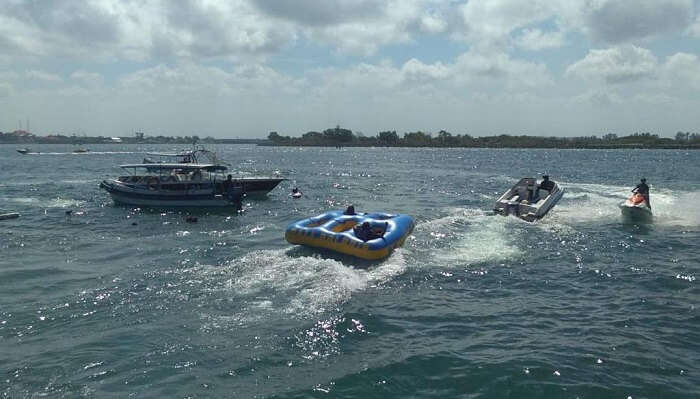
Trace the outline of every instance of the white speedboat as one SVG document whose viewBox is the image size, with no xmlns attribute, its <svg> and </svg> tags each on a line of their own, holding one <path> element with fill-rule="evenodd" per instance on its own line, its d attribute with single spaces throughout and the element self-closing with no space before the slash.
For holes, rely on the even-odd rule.
<svg viewBox="0 0 700 399">
<path fill-rule="evenodd" d="M 494 207 L 494 212 L 504 216 L 513 215 L 529 222 L 541 219 L 557 204 L 564 194 L 564 189 L 554 182 L 553 187 L 550 191 L 538 188 L 537 181 L 535 178 L 523 178 L 499 198 Z"/>
<path fill-rule="evenodd" d="M 108 192 L 116 203 L 138 206 L 165 207 L 204 207 L 239 206 L 244 192 L 243 187 L 235 182 L 225 184 L 226 177 L 223 172 L 227 170 L 226 166 L 211 164 L 174 164 L 162 163 L 150 164 L 138 164 L 120 165 L 124 169 L 130 171 L 130 175 L 121 176 L 116 179 L 103 180 L 99 186 Z"/>
<path fill-rule="evenodd" d="M 627 200 L 620 204 L 621 213 L 624 218 L 635 221 L 650 221 L 653 217 L 651 209 L 646 202 L 641 194 L 635 193 L 629 198 Z"/>
<path fill-rule="evenodd" d="M 175 153 L 147 153 L 143 160 L 143 164 L 150 164 L 145 168 L 152 172 L 157 170 L 159 165 L 168 164 L 179 164 L 198 165 L 202 164 L 217 165 L 227 165 L 219 160 L 215 152 L 207 150 L 201 147 L 191 150 L 187 150 Z M 244 193 L 248 196 L 256 197 L 265 195 L 277 186 L 281 182 L 285 180 L 284 178 L 274 177 L 245 177 L 235 176 L 233 179 L 235 185 L 242 187 Z"/>
</svg>

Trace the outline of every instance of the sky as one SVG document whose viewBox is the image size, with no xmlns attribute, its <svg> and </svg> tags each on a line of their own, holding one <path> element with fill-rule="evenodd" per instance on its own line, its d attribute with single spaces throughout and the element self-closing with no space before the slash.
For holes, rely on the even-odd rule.
<svg viewBox="0 0 700 399">
<path fill-rule="evenodd" d="M 13 131 L 21 127 L 39 135 L 129 136 L 138 130 L 150 135 L 194 135 L 224 138 L 265 138 L 271 130 L 291 137 L 339 125 L 370 137 L 384 130 L 438 132 L 473 135 L 520 134 L 544 136 L 582 136 L 649 132 L 672 138 L 677 131 L 700 132 L 700 0 L 161 0 L 1 0 L 0 5 L 0 131 Z"/>
</svg>

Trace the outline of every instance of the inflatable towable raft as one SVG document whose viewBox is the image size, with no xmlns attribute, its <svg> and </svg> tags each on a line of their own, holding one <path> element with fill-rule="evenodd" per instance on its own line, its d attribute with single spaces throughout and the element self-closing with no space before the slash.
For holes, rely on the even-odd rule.
<svg viewBox="0 0 700 399">
<path fill-rule="evenodd" d="M 352 215 L 345 215 L 343 211 L 330 211 L 318 216 L 309 218 L 293 223 L 286 229 L 285 238 L 289 243 L 303 245 L 316 248 L 322 248 L 368 260 L 376 260 L 388 257 L 394 248 L 400 247 L 414 228 L 414 219 L 407 215 L 398 215 L 383 213 L 359 213 Z M 369 223 L 372 234 L 366 241 L 361 239 L 357 236 L 355 227 L 362 225 L 365 221 Z"/>
</svg>

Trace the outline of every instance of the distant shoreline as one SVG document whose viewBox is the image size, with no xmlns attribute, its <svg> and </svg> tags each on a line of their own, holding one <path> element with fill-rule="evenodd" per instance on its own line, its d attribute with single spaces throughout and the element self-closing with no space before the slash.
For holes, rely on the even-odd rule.
<svg viewBox="0 0 700 399">
<path fill-rule="evenodd" d="M 257 146 L 276 147 L 308 147 L 331 148 L 400 148 L 404 149 L 423 148 L 448 149 L 529 149 L 537 150 L 556 149 L 586 150 L 585 149 L 597 150 L 604 149 L 651 149 L 700 150 L 700 145 L 676 145 L 654 146 L 637 145 L 581 146 L 488 146 L 400 146 L 378 145 L 344 145 L 340 146 L 334 145 L 312 145 L 290 144 L 282 144 L 262 143 Z"/>
<path fill-rule="evenodd" d="M 592 149 L 649 149 L 700 150 L 700 144 L 693 143 L 685 144 L 668 143 L 660 144 L 633 143 L 627 144 L 598 144 L 576 145 L 518 145 L 514 144 L 502 145 L 396 145 L 378 144 L 348 143 L 339 145 L 335 144 L 281 143 L 276 143 L 261 139 L 222 139 L 198 142 L 198 144 L 230 144 L 234 145 L 249 144 L 266 147 L 308 147 L 341 148 L 345 147 L 360 148 L 420 148 L 453 149 L 457 148 L 472 149 Z M 146 141 L 110 142 L 85 140 L 79 143 L 61 142 L 41 140 L 31 141 L 0 141 L 0 145 L 28 146 L 33 145 L 73 145 L 83 147 L 90 145 L 146 145 L 150 144 L 159 145 L 173 144 L 178 145 L 191 145 L 192 143 L 181 141 L 162 141 L 152 140 Z"/>
<path fill-rule="evenodd" d="M 405 133 L 401 137 L 394 131 L 383 131 L 374 136 L 365 136 L 360 133 L 356 134 L 348 129 L 337 127 L 318 132 L 308 132 L 298 137 L 283 136 L 271 131 L 266 139 L 223 139 L 208 137 L 201 139 L 197 136 L 146 136 L 141 133 L 127 137 L 99 137 L 53 135 L 47 136 L 37 136 L 25 131 L 16 131 L 9 133 L 0 133 L 0 144 L 27 146 L 38 144 L 59 144 L 74 145 L 83 147 L 98 144 L 103 145 L 136 144 L 144 145 L 153 144 L 193 145 L 193 143 L 205 145 L 210 144 L 251 144 L 261 146 L 300 147 L 381 147 L 404 148 L 488 148 L 499 149 L 503 148 L 524 149 L 661 149 L 694 150 L 700 149 L 700 133 L 678 132 L 675 139 L 664 137 L 649 133 L 637 133 L 627 136 L 618 136 L 610 133 L 603 136 L 566 137 L 520 136 L 505 135 L 474 137 L 467 135 L 454 135 L 442 130 L 435 135 L 418 131 Z"/>
</svg>

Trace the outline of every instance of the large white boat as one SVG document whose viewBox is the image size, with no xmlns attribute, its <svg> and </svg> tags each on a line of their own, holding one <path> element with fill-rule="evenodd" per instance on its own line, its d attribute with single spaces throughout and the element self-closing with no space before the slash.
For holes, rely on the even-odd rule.
<svg viewBox="0 0 700 399">
<path fill-rule="evenodd" d="M 244 193 L 243 187 L 232 180 L 227 182 L 224 173 L 227 169 L 224 165 L 211 164 L 146 163 L 121 165 L 122 168 L 131 173 L 114 179 L 103 180 L 99 186 L 110 194 L 115 203 L 139 206 L 166 207 L 205 207 L 238 206 Z"/>
<path fill-rule="evenodd" d="M 225 166 L 228 165 L 219 160 L 215 152 L 200 147 L 193 150 L 187 150 L 175 153 L 147 153 L 143 160 L 143 164 L 152 164 L 147 167 L 148 170 L 153 171 L 157 170 L 157 165 L 170 164 L 184 164 L 195 165 L 204 164 Z M 265 195 L 286 179 L 278 177 L 249 177 L 233 176 L 233 181 L 236 186 L 240 186 L 245 194 L 250 197 L 257 197 Z"/>
<path fill-rule="evenodd" d="M 523 178 L 499 198 L 494 207 L 494 212 L 505 216 L 509 215 L 513 215 L 530 222 L 543 218 L 558 202 L 562 197 L 565 191 L 559 185 L 553 182 L 553 186 L 551 190 L 546 190 L 539 187 L 535 178 Z"/>
</svg>

